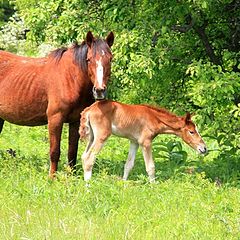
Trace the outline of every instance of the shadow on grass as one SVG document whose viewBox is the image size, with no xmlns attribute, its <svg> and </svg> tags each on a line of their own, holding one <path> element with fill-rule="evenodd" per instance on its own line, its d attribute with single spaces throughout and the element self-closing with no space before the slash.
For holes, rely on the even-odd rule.
<svg viewBox="0 0 240 240">
<path fill-rule="evenodd" d="M 158 181 L 165 181 L 171 178 L 180 178 L 185 175 L 190 174 L 190 175 L 201 174 L 211 181 L 219 185 L 226 184 L 231 186 L 240 187 L 240 156 L 229 151 L 225 151 L 207 161 L 203 158 L 199 157 L 194 161 L 189 161 L 190 157 L 180 160 L 172 159 L 169 157 L 159 157 L 160 153 L 155 155 L 155 160 L 156 176 Z M 49 163 L 49 159 L 45 158 L 43 159 L 37 155 L 25 156 L 20 153 L 16 152 L 12 149 L 5 151 L 0 150 L 0 172 L 3 169 L 10 171 L 15 171 L 19 168 L 25 168 L 32 169 L 36 172 L 46 172 L 48 175 Z M 123 174 L 125 160 L 113 160 L 106 157 L 98 157 L 93 168 L 93 175 L 100 175 L 104 174 L 117 176 L 121 178 Z M 129 180 L 136 181 L 142 179 L 147 179 L 147 175 L 143 158 L 140 152 L 136 158 L 135 165 L 129 176 Z M 83 176 L 82 164 L 78 162 L 74 175 Z M 61 162 L 59 165 L 59 171 L 66 171 L 66 163 Z"/>
<path fill-rule="evenodd" d="M 210 161 L 205 161 L 203 157 L 199 157 L 194 161 L 190 161 L 187 159 L 184 161 L 175 161 L 171 159 L 163 158 L 165 159 L 156 158 L 155 163 L 156 172 L 156 176 L 158 181 L 164 181 L 171 178 L 180 178 L 185 175 L 190 174 L 190 175 L 201 174 L 210 181 L 213 182 L 219 186 L 223 184 L 232 185 L 230 186 L 240 187 L 240 157 L 236 155 L 232 155 L 228 152 L 224 152 Z M 110 175 L 114 175 L 122 177 L 124 168 L 125 161 L 120 160 L 111 160 L 107 158 L 98 158 L 93 168 L 93 176 L 104 173 Z M 147 178 L 144 161 L 142 156 L 136 157 L 135 165 L 131 172 L 130 171 L 129 180 L 136 181 L 145 177 Z M 78 172 L 82 175 L 82 169 Z"/>
</svg>

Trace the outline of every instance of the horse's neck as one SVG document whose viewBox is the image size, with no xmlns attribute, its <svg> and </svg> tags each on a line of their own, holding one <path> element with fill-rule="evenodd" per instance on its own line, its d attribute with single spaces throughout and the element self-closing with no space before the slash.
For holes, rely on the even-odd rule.
<svg viewBox="0 0 240 240">
<path fill-rule="evenodd" d="M 88 73 L 83 71 L 78 64 L 72 59 L 74 59 L 73 52 L 72 50 L 68 50 L 63 56 L 60 62 L 59 63 L 59 68 L 61 72 L 62 70 L 64 75 L 65 74 L 66 78 L 69 82 L 69 86 L 71 86 L 75 88 L 75 91 L 78 91 L 83 88 L 92 88 L 92 84 L 90 78 L 88 77 Z"/>
<path fill-rule="evenodd" d="M 169 112 L 161 111 L 159 111 L 151 110 L 154 111 L 154 112 L 158 122 L 158 133 L 160 133 L 173 134 L 178 135 L 178 131 L 182 126 L 183 128 L 183 120 L 179 117 Z"/>
</svg>

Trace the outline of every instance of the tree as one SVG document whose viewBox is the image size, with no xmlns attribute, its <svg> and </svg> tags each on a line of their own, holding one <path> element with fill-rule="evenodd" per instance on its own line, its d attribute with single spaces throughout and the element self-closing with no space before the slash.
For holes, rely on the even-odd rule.
<svg viewBox="0 0 240 240">
<path fill-rule="evenodd" d="M 32 44 L 50 43 L 54 45 L 68 44 L 76 39 L 82 40 L 88 30 L 92 30 L 95 34 L 104 35 L 109 31 L 114 31 L 116 38 L 113 48 L 114 52 L 114 59 L 110 97 L 127 102 L 149 102 L 172 108 L 180 113 L 187 111 L 197 112 L 200 122 L 209 126 L 207 133 L 216 138 L 219 143 L 232 149 L 235 153 L 239 151 L 240 113 L 240 35 L 240 0 L 205 0 L 201 1 L 189 0 L 185 1 L 121 0 L 71 0 L 67 1 L 61 0 L 14 0 L 18 12 L 24 20 L 25 27 L 29 30 L 26 40 Z"/>
</svg>

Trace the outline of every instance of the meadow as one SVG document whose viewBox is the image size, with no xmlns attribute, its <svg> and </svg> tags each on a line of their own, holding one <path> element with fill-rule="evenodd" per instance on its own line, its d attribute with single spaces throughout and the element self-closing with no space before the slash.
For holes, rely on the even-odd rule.
<svg viewBox="0 0 240 240">
<path fill-rule="evenodd" d="M 155 140 L 153 146 L 156 167 L 157 183 L 149 184 L 145 171 L 143 159 L 140 150 L 138 153 L 135 166 L 127 182 L 122 181 L 121 177 L 128 150 L 128 141 L 114 137 L 110 138 L 98 157 L 93 170 L 93 177 L 89 185 L 84 183 L 80 158 L 86 143 L 80 143 L 77 169 L 76 173 L 72 173 L 67 166 L 67 128 L 64 127 L 61 149 L 61 160 L 57 177 L 54 181 L 48 179 L 49 158 L 48 154 L 49 148 L 47 127 L 28 128 L 5 123 L 0 139 L 0 239 L 7 240 L 19 239 L 23 240 L 50 239 L 115 239 L 205 239 L 240 239 L 240 195 L 239 164 L 229 159 L 220 159 L 215 156 L 218 149 L 217 143 L 210 139 L 205 138 L 210 150 L 209 154 L 203 158 L 175 137 L 158 136 Z"/>
</svg>

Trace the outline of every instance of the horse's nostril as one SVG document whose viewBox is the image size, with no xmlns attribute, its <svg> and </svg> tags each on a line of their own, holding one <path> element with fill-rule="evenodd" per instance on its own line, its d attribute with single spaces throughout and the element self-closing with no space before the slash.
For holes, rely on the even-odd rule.
<svg viewBox="0 0 240 240">
<path fill-rule="evenodd" d="M 199 152 L 202 154 L 206 154 L 207 152 L 207 148 L 205 146 L 201 148 L 199 148 Z"/>
</svg>

